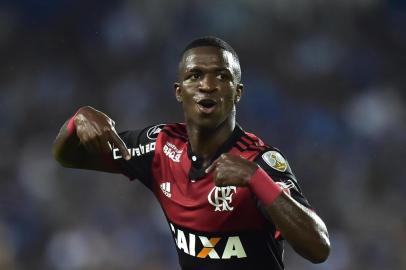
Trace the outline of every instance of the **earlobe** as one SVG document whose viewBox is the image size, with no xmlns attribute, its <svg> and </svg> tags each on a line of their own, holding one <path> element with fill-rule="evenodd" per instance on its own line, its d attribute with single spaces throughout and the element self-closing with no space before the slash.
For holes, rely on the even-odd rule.
<svg viewBox="0 0 406 270">
<path fill-rule="evenodd" d="M 174 83 L 175 93 L 176 98 L 179 103 L 182 103 L 182 99 L 180 87 L 179 83 Z"/>
<path fill-rule="evenodd" d="M 239 102 L 241 98 L 241 96 L 243 92 L 243 84 L 239 83 L 241 84 L 238 84 L 237 89 L 237 93 L 235 99 L 235 104 Z"/>
</svg>

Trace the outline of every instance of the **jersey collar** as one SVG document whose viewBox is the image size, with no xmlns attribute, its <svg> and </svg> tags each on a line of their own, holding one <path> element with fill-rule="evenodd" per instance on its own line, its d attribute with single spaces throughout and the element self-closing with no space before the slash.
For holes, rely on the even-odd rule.
<svg viewBox="0 0 406 270">
<path fill-rule="evenodd" d="M 191 167 L 189 173 L 189 179 L 192 181 L 196 181 L 202 179 L 206 175 L 205 170 L 206 168 L 203 167 L 203 158 L 193 153 L 191 147 L 190 142 L 188 142 L 188 146 L 187 150 L 188 156 L 191 162 Z M 237 123 L 235 127 L 228 139 L 224 143 L 217 151 L 210 163 L 217 159 L 221 154 L 229 152 L 236 142 L 244 133 L 241 127 Z"/>
</svg>

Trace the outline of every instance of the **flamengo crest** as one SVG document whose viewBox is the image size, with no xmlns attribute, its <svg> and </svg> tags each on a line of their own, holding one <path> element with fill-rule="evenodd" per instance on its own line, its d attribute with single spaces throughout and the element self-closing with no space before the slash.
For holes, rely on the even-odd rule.
<svg viewBox="0 0 406 270">
<path fill-rule="evenodd" d="M 235 208 L 230 205 L 232 201 L 232 195 L 237 192 L 236 191 L 236 187 L 234 186 L 220 187 L 215 186 L 210 192 L 208 195 L 208 201 L 211 205 L 215 206 L 215 211 L 231 211 Z"/>
</svg>

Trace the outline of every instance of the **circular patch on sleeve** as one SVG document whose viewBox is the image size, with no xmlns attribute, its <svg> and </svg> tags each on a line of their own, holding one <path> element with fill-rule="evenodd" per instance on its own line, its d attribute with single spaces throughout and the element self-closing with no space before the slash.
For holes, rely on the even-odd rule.
<svg viewBox="0 0 406 270">
<path fill-rule="evenodd" d="M 263 160 L 272 168 L 276 170 L 281 172 L 285 172 L 287 168 L 287 163 L 283 156 L 278 152 L 276 151 L 267 151 L 269 152 L 265 152 L 262 156 Z"/>
</svg>

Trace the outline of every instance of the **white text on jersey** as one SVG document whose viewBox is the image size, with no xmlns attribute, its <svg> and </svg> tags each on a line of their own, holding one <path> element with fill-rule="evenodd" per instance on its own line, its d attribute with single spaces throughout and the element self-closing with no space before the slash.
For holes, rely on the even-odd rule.
<svg viewBox="0 0 406 270">
<path fill-rule="evenodd" d="M 131 156 L 141 156 L 145 154 L 149 153 L 155 150 L 156 141 L 145 145 L 139 145 L 139 147 L 135 148 L 128 148 L 128 152 L 129 152 Z M 113 159 L 119 159 L 123 157 L 121 156 L 118 148 L 114 148 L 113 151 Z"/>
<path fill-rule="evenodd" d="M 175 242 L 178 248 L 187 254 L 196 257 L 204 259 L 204 258 L 215 259 L 231 259 L 232 257 L 241 258 L 246 258 L 247 256 L 239 236 L 230 236 L 226 238 L 216 237 L 211 237 L 196 235 L 192 233 L 186 233 L 181 230 L 176 228 L 173 224 L 169 223 L 169 224 L 174 235 Z M 216 246 L 223 239 L 227 241 L 223 250 L 216 250 Z M 200 241 L 200 242 L 203 247 L 199 252 L 196 252 L 196 241 Z"/>
<path fill-rule="evenodd" d="M 163 151 L 165 154 L 167 156 L 172 160 L 175 162 L 180 162 L 180 158 L 183 151 L 184 150 L 179 150 L 175 145 L 167 141 L 163 148 Z"/>
</svg>

